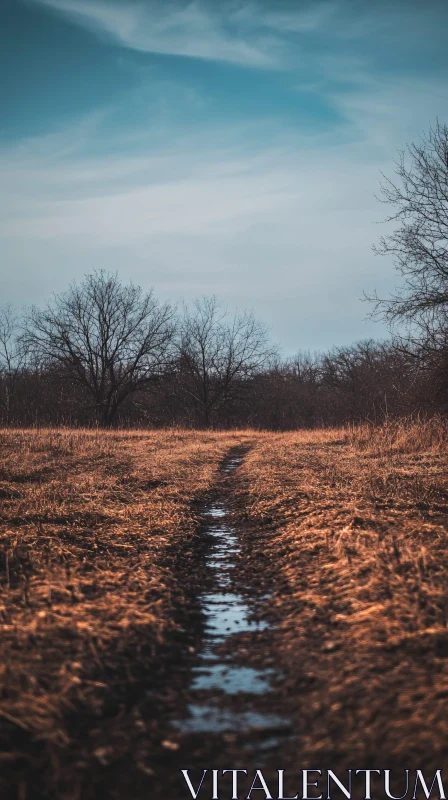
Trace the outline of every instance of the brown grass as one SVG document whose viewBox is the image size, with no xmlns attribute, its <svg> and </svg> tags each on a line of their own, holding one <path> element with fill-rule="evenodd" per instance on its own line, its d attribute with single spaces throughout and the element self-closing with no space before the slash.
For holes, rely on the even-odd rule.
<svg viewBox="0 0 448 800">
<path fill-rule="evenodd" d="M 349 430 L 292 433 L 267 436 L 251 453 L 244 464 L 240 501 L 249 524 L 246 555 L 273 588 L 269 612 L 278 625 L 276 651 L 286 676 L 283 687 L 301 733 L 293 746 L 311 766 L 325 762 L 329 766 L 372 762 L 371 766 L 434 764 L 448 755 L 446 707 L 448 692 L 448 663 L 447 430 L 438 421 Z"/>
<path fill-rule="evenodd" d="M 164 680 L 164 665 L 179 629 L 179 613 L 195 592 L 195 565 L 200 503 L 216 481 L 219 463 L 230 448 L 250 442 L 253 446 L 235 477 L 238 513 L 245 527 L 243 542 L 249 581 L 260 576 L 271 593 L 268 612 L 275 623 L 275 657 L 284 672 L 280 688 L 296 723 L 297 737 L 286 745 L 285 758 L 303 766 L 420 767 L 429 764 L 439 768 L 447 754 L 448 641 L 447 434 L 441 420 L 339 430 L 289 433 L 101 432 L 60 430 L 0 432 L 0 621 L 3 651 L 0 699 L 1 786 L 9 797 L 91 798 L 100 795 L 83 791 L 88 770 L 118 761 L 136 743 L 119 729 L 129 707 L 149 753 L 159 731 L 132 706 L 133 686 L 138 697 L 155 678 Z M 136 749 L 132 756 L 140 769 L 147 772 L 148 761 Z"/>
<path fill-rule="evenodd" d="M 116 714 L 132 688 L 143 676 L 147 685 L 164 645 L 177 627 L 175 611 L 183 605 L 186 582 L 179 581 L 178 559 L 187 573 L 194 554 L 189 547 L 198 526 L 196 503 L 213 484 L 221 458 L 231 447 L 245 439 L 244 434 L 199 434 L 185 431 L 114 433 L 63 430 L 17 431 L 0 432 L 0 554 L 2 663 L 0 675 L 0 712 L 5 763 L 17 767 L 18 774 L 26 775 L 37 759 L 39 773 L 49 768 L 56 797 L 67 754 L 80 771 L 95 754 L 95 737 L 89 735 L 102 717 Z M 96 755 L 103 764 L 108 758 L 101 745 Z M 26 796 L 26 779 L 19 789 Z M 11 787 L 2 769 L 10 793 Z"/>
</svg>

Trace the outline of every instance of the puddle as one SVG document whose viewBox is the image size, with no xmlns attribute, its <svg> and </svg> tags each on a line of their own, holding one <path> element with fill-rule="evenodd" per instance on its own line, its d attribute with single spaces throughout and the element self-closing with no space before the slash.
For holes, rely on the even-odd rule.
<svg viewBox="0 0 448 800">
<path fill-rule="evenodd" d="M 237 733 L 266 731 L 264 742 L 265 748 L 274 747 L 278 742 L 277 736 L 289 729 L 289 721 L 275 714 L 267 713 L 257 709 L 257 699 L 271 691 L 272 668 L 256 669 L 241 664 L 241 655 L 237 662 L 227 650 L 225 657 L 216 650 L 228 637 L 250 631 L 255 633 L 268 627 L 266 622 L 257 622 L 254 618 L 254 609 L 247 598 L 229 589 L 231 582 L 231 571 L 235 565 L 235 559 L 240 551 L 239 539 L 236 531 L 227 520 L 228 510 L 224 503 L 215 502 L 203 511 L 207 521 L 205 532 L 210 537 L 210 546 L 206 561 L 207 565 L 214 573 L 216 591 L 204 593 L 200 599 L 205 620 L 205 634 L 202 645 L 199 664 L 195 667 L 190 688 L 194 700 L 188 706 L 186 718 L 175 722 L 175 727 L 184 733 L 201 732 L 219 733 L 231 731 Z M 222 471 L 228 473 L 237 468 L 241 462 L 241 457 L 234 457 L 227 462 Z M 225 704 L 226 695 L 229 699 L 229 709 Z"/>
<path fill-rule="evenodd" d="M 269 729 L 282 727 L 286 724 L 284 719 L 273 714 L 242 711 L 238 713 L 217 707 L 192 705 L 189 708 L 190 717 L 181 723 L 181 730 L 185 732 L 235 732 L 242 733 L 246 729 L 265 730 L 269 733 Z M 271 746 L 275 746 L 279 741 L 270 736 Z"/>
<path fill-rule="evenodd" d="M 202 668 L 196 668 L 195 672 L 199 673 L 193 682 L 193 689 L 219 689 L 228 694 L 234 694 L 241 692 L 263 693 L 269 691 L 270 685 L 266 676 L 264 676 L 258 671 L 248 667 L 242 667 L 228 666 L 224 664 L 218 664 L 205 670 Z"/>
</svg>

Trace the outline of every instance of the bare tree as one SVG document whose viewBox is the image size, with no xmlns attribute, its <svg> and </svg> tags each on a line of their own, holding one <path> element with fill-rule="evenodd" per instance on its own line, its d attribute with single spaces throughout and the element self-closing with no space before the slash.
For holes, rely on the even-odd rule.
<svg viewBox="0 0 448 800">
<path fill-rule="evenodd" d="M 413 389 L 418 373 L 418 364 L 389 342 L 376 342 L 372 340 L 364 340 L 350 346 L 336 347 L 322 357 L 322 385 L 330 391 L 331 412 L 338 422 L 369 420 L 375 422 L 381 422 L 390 416 L 395 417 L 412 410 Z"/>
<path fill-rule="evenodd" d="M 8 304 L 0 308 L 0 373 L 2 380 L 3 390 L 0 396 L 0 401 L 3 408 L 4 419 L 8 424 L 11 420 L 12 401 L 18 382 L 20 373 L 25 363 L 25 351 L 21 339 L 20 320 L 19 316 L 12 306 Z"/>
<path fill-rule="evenodd" d="M 215 297 L 204 297 L 196 302 L 192 311 L 185 308 L 180 327 L 178 348 L 183 389 L 198 411 L 205 426 L 209 425 L 217 411 L 228 405 L 235 393 L 236 389 L 265 366 L 273 354 L 273 348 L 269 345 L 267 329 L 249 312 L 237 313 L 232 316 L 219 303 Z"/>
<path fill-rule="evenodd" d="M 85 277 L 79 285 L 73 283 L 66 293 L 55 296 L 43 311 L 32 307 L 26 325 L 25 340 L 29 348 L 48 366 L 57 367 L 61 378 L 72 385 L 78 386 L 88 398 L 98 420 L 105 426 L 114 425 L 120 407 L 127 398 L 150 383 L 161 372 L 168 360 L 174 332 L 173 313 L 169 305 L 160 305 L 151 292 L 144 294 L 139 286 L 121 284 L 117 276 L 98 271 Z"/>
<path fill-rule="evenodd" d="M 386 320 L 394 330 L 397 323 L 404 323 L 404 333 L 399 330 L 395 333 L 402 345 L 420 355 L 447 353 L 448 347 L 448 126 L 437 123 L 435 129 L 431 129 L 418 144 L 411 144 L 396 163 L 396 182 L 386 178 L 381 188 L 381 201 L 395 207 L 395 211 L 387 218 L 388 222 L 396 221 L 399 225 L 392 234 L 381 238 L 378 246 L 374 248 L 376 253 L 393 257 L 396 268 L 404 280 L 401 288 L 388 299 L 380 299 L 376 295 L 369 298 L 374 304 L 373 315 Z"/>
</svg>

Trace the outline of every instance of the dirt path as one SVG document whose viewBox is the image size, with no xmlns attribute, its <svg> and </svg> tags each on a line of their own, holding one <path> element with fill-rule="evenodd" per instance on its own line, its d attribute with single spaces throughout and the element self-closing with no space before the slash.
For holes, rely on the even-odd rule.
<svg viewBox="0 0 448 800">
<path fill-rule="evenodd" d="M 172 737 L 183 737 L 171 722 L 186 715 L 193 672 L 204 637 L 205 618 L 199 595 L 208 587 L 214 591 L 212 571 L 205 561 L 210 544 L 199 528 L 202 509 L 215 493 L 218 465 L 230 450 L 254 439 L 253 435 L 178 431 L 105 434 L 87 431 L 2 432 L 2 456 L 0 534 L 0 566 L 2 649 L 0 676 L 0 789 L 12 800 L 88 800 L 152 796 L 153 783 L 177 773 L 177 758 L 183 751 Z"/>
<path fill-rule="evenodd" d="M 204 767 L 217 768 L 247 769 L 251 775 L 255 766 L 269 771 L 269 764 L 274 762 L 285 740 L 291 738 L 292 728 L 287 709 L 274 688 L 280 679 L 270 647 L 272 632 L 268 623 L 260 619 L 259 606 L 269 598 L 240 566 L 244 559 L 234 509 L 238 470 L 245 456 L 245 450 L 236 447 L 222 463 L 217 483 L 201 510 L 203 521 L 200 532 L 201 553 L 196 565 L 197 573 L 194 577 L 197 593 L 193 603 L 195 614 L 191 617 L 188 634 L 190 641 L 177 664 L 172 666 L 166 680 L 171 692 L 177 686 L 177 696 L 171 696 L 169 708 L 164 707 L 167 722 L 150 777 L 152 798 L 179 798 L 191 796 L 180 770 L 189 769 L 194 785 L 198 784 Z M 211 795 L 211 776 L 207 776 L 202 791 Z M 231 787 L 231 776 L 228 776 L 228 792 Z M 153 700 L 161 702 L 156 691 Z M 244 791 L 244 777 L 240 785 Z M 119 790 L 115 796 L 124 796 Z"/>
<path fill-rule="evenodd" d="M 12 670 L 4 672 L 1 729 L 4 740 L 3 782 L 12 800 L 143 800 L 181 800 L 192 796 L 179 770 L 189 768 L 194 787 L 199 785 L 203 769 L 248 769 L 248 782 L 241 778 L 239 797 L 246 797 L 254 769 L 261 768 L 268 781 L 283 767 L 290 779 L 284 795 L 295 795 L 299 770 L 321 766 L 341 770 L 348 766 L 440 768 L 446 764 L 446 699 L 448 680 L 446 605 L 446 452 L 437 440 L 416 439 L 412 429 L 407 438 L 356 439 L 336 431 L 287 434 L 164 434 L 114 440 L 111 451 L 85 433 L 75 446 L 61 434 L 53 477 L 36 488 L 33 482 L 50 447 L 24 433 L 29 459 L 13 441 L 3 521 L 8 570 L 2 585 L 9 603 L 3 625 Z M 213 797 L 210 772 L 198 799 Z M 230 774 L 226 776 L 219 797 L 232 797 Z M 18 581 L 14 570 L 17 565 L 28 571 Z M 62 462 L 69 481 L 60 480 Z"/>
</svg>

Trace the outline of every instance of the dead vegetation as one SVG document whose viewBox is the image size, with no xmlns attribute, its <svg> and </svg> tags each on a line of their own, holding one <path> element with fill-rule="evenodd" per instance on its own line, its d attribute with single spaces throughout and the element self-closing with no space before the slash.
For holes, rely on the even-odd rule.
<svg viewBox="0 0 448 800">
<path fill-rule="evenodd" d="M 164 651 L 178 628 L 177 611 L 185 605 L 194 551 L 191 546 L 198 524 L 198 503 L 213 483 L 221 458 L 244 434 L 197 434 L 193 432 L 121 433 L 46 430 L 42 431 L 3 431 L 0 435 L 1 460 L 0 473 L 0 615 L 2 642 L 0 713 L 3 787 L 11 798 L 13 783 L 20 797 L 39 796 L 29 788 L 36 772 L 43 786 L 43 796 L 78 797 L 85 772 L 92 763 L 105 765 L 123 756 L 130 743 L 118 735 L 105 746 L 100 721 L 118 717 L 142 680 L 148 688 Z M 185 578 L 180 580 L 179 561 Z M 41 780 L 46 771 L 49 781 Z"/>
<path fill-rule="evenodd" d="M 170 742 L 161 743 L 160 710 L 141 698 L 157 681 L 166 699 L 172 679 L 167 663 L 181 658 L 186 646 L 181 629 L 191 623 L 186 610 L 198 591 L 196 544 L 201 502 L 216 482 L 218 465 L 233 446 L 252 445 L 233 483 L 248 587 L 264 586 L 271 594 L 265 611 L 275 623 L 270 661 L 283 670 L 278 689 L 293 716 L 296 736 L 285 744 L 281 766 L 425 766 L 442 767 L 446 754 L 448 678 L 447 509 L 447 431 L 441 421 L 290 433 L 107 432 L 62 430 L 0 432 L 0 563 L 2 656 L 0 704 L 1 786 L 12 799 L 102 797 L 101 769 L 117 776 L 128 774 L 131 761 L 138 775 L 151 776 L 152 766 Z M 142 783 L 107 793 L 107 797 L 142 796 Z"/>
<path fill-rule="evenodd" d="M 441 421 L 389 425 L 385 427 L 269 435 L 249 454 L 241 471 L 240 505 L 246 521 L 246 552 L 252 572 L 261 575 L 272 591 L 267 612 L 277 624 L 275 647 L 285 678 L 281 688 L 294 712 L 298 736 L 289 752 L 301 766 L 331 765 L 404 766 L 430 764 L 440 768 L 448 753 L 446 707 L 448 693 L 447 494 L 447 432 Z"/>
</svg>

